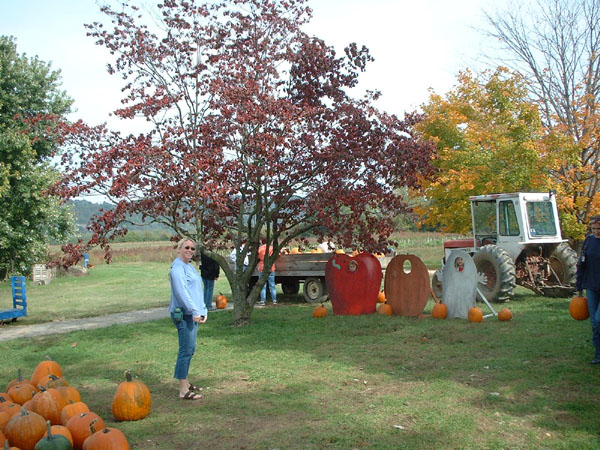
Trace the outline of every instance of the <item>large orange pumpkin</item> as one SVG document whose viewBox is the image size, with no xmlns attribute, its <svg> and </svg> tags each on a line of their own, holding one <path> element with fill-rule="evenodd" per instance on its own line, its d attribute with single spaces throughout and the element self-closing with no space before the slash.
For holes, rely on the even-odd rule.
<svg viewBox="0 0 600 450">
<path fill-rule="evenodd" d="M 0 413 L 0 431 L 3 433 L 6 425 L 12 417 L 8 412 L 2 411 Z"/>
<path fill-rule="evenodd" d="M 468 320 L 471 322 L 475 323 L 479 323 L 483 321 L 483 313 L 480 307 L 471 307 L 468 311 Z"/>
<path fill-rule="evenodd" d="M 22 450 L 33 450 L 36 444 L 42 437 L 46 431 L 46 422 L 42 416 L 32 411 L 29 411 L 22 407 L 20 413 L 12 417 L 6 426 L 4 434 L 12 446 L 17 447 Z"/>
<path fill-rule="evenodd" d="M 507 308 L 503 308 L 498 314 L 498 319 L 501 321 L 507 321 L 511 320 L 513 316 L 511 311 Z"/>
<path fill-rule="evenodd" d="M 433 308 L 432 313 L 432 317 L 438 319 L 446 319 L 447 315 L 447 305 L 442 303 L 436 303 Z"/>
<path fill-rule="evenodd" d="M 327 316 L 327 310 L 322 304 L 318 306 L 313 310 L 313 317 L 316 318 L 323 318 Z"/>
<path fill-rule="evenodd" d="M 146 384 L 139 380 L 133 380 L 129 369 L 125 373 L 126 381 L 119 384 L 112 403 L 112 411 L 113 415 L 117 421 L 133 421 L 142 419 L 150 413 L 152 401 L 150 392 Z"/>
<path fill-rule="evenodd" d="M 589 313 L 587 305 L 587 298 L 579 296 L 575 296 L 570 302 L 569 307 L 569 311 L 571 316 L 576 320 L 584 320 L 589 318 Z"/>
<path fill-rule="evenodd" d="M 378 308 L 377 311 L 378 314 L 389 316 L 392 316 L 393 312 L 392 306 L 386 303 L 381 303 Z"/>
<path fill-rule="evenodd" d="M 57 425 L 61 424 L 60 415 L 64 405 L 57 400 L 56 392 L 49 392 L 52 390 L 47 390 L 37 393 L 33 399 L 32 410 L 41 415 L 45 419 L 50 421 L 53 425 Z"/>
<path fill-rule="evenodd" d="M 110 427 L 106 427 L 100 431 L 95 432 L 84 441 L 83 450 L 129 450 L 130 447 L 124 434 L 118 429 Z"/>
<path fill-rule="evenodd" d="M 37 386 L 42 379 L 43 378 L 49 375 L 54 375 L 58 377 L 62 377 L 62 370 L 60 366 L 57 362 L 53 361 L 48 357 L 48 359 L 39 363 L 36 367 L 31 377 L 30 381 L 33 386 Z"/>
</svg>

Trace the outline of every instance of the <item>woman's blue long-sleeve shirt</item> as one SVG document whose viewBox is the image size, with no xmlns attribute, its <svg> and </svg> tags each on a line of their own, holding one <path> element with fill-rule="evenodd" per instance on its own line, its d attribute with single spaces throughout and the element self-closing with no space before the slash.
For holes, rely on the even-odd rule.
<svg viewBox="0 0 600 450">
<path fill-rule="evenodd" d="M 204 302 L 202 280 L 199 274 L 191 264 L 183 262 L 180 258 L 176 258 L 172 263 L 169 275 L 171 284 L 171 298 L 169 308 L 170 313 L 174 312 L 175 308 L 181 307 L 185 315 L 200 316 L 207 316 L 207 310 Z"/>
<path fill-rule="evenodd" d="M 600 291 L 600 239 L 590 234 L 585 240 L 582 246 L 582 251 L 578 261 L 576 289 L 579 291 L 583 289 L 589 289 L 595 291 Z"/>
</svg>

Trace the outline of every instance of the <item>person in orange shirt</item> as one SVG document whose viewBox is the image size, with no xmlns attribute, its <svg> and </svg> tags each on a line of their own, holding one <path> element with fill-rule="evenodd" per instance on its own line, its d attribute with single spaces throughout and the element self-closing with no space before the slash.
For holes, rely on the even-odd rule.
<svg viewBox="0 0 600 450">
<path fill-rule="evenodd" d="M 276 295 L 275 272 L 275 264 L 273 264 L 270 270 L 267 280 L 263 286 L 260 293 L 260 305 L 263 306 L 266 304 L 266 289 L 268 284 L 273 305 L 277 305 Z M 260 278 L 264 269 L 264 263 L 265 257 L 267 250 L 267 248 L 264 237 L 262 240 L 263 244 L 259 247 L 258 252 L 258 264 L 257 268 L 259 277 Z M 273 255 L 273 251 L 272 247 L 269 247 L 269 256 Z"/>
</svg>

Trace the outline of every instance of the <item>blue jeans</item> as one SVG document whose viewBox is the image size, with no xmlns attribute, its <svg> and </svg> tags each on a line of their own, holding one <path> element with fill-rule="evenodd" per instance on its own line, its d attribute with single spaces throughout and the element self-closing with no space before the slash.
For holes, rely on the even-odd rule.
<svg viewBox="0 0 600 450">
<path fill-rule="evenodd" d="M 210 309 L 212 306 L 212 300 L 214 288 L 214 280 L 202 278 L 203 283 L 204 301 L 205 304 L 207 309 Z"/>
<path fill-rule="evenodd" d="M 271 298 L 274 303 L 276 302 L 276 291 L 275 276 L 275 272 L 270 272 L 266 282 L 262 287 L 260 294 L 261 303 L 266 301 L 266 293 L 267 283 L 269 286 Z M 259 272 L 259 279 L 263 272 Z"/>
<path fill-rule="evenodd" d="M 195 352 L 197 336 L 198 324 L 194 322 L 191 315 L 184 315 L 182 320 L 178 321 L 178 322 L 173 319 L 173 314 L 171 314 L 172 319 L 177 329 L 178 334 L 179 348 L 174 374 L 174 379 L 187 379 L 191 360 Z"/>
<path fill-rule="evenodd" d="M 587 304 L 590 316 L 590 320 L 592 327 L 592 338 L 593 344 L 595 348 L 595 358 L 600 358 L 600 309 L 599 305 L 600 301 L 600 291 L 597 291 L 586 289 Z"/>
</svg>

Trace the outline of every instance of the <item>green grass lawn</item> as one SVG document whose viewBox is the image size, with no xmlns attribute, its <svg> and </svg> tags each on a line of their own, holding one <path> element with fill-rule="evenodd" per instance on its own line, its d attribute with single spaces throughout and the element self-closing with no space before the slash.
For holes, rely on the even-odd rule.
<svg viewBox="0 0 600 450">
<path fill-rule="evenodd" d="M 206 448 L 289 449 L 420 449 L 447 448 L 600 449 L 599 407 L 600 397 L 600 368 L 588 364 L 592 356 L 590 321 L 575 322 L 568 314 L 568 299 L 541 298 L 519 287 L 514 298 L 507 305 L 515 315 L 510 323 L 487 318 L 481 325 L 457 319 L 445 321 L 383 316 L 332 316 L 330 306 L 328 318 L 312 319 L 312 308 L 298 296 L 282 296 L 283 305 L 254 310 L 250 326 L 232 328 L 232 311 L 213 312 L 201 328 L 190 374 L 191 381 L 205 387 L 202 402 L 179 401 L 172 374 L 177 350 L 176 330 L 170 320 L 1 342 L 0 391 L 21 367 L 26 377 L 47 354 L 62 365 L 65 378 L 82 393 L 83 400 L 110 425 L 123 430 L 133 448 L 182 449 Z M 5 327 L 152 307 L 166 307 L 169 299 L 168 258 L 141 262 L 133 252 L 109 265 L 96 264 L 87 277 L 61 277 L 44 286 L 27 285 L 31 315 Z M 139 422 L 115 423 L 111 414 L 111 400 L 126 368 L 148 384 L 153 396 L 152 414 Z M 442 256 L 438 244 L 410 252 L 421 256 L 430 268 Z M 0 286 L 0 300 L 7 304 L 11 296 L 7 283 Z M 227 295 L 231 292 L 223 276 L 214 289 Z M 431 299 L 424 311 L 429 314 L 433 304 Z"/>
<path fill-rule="evenodd" d="M 1 343 L 0 389 L 22 368 L 26 376 L 46 354 L 63 365 L 64 377 L 80 390 L 84 401 L 110 425 L 123 430 L 134 448 L 188 449 L 197 448 L 389 449 L 404 448 L 531 448 L 600 449 L 598 418 L 600 395 L 600 369 L 589 364 L 592 353 L 589 322 L 575 322 L 567 312 L 568 300 L 539 298 L 521 290 L 509 305 L 515 316 L 510 323 L 487 318 L 481 325 L 457 319 L 445 321 L 374 315 L 362 316 L 332 316 L 322 319 L 312 319 L 312 305 L 298 303 L 255 310 L 250 325 L 240 328 L 231 327 L 231 311 L 215 312 L 201 329 L 190 375 L 192 381 L 205 387 L 202 402 L 179 401 L 172 373 L 177 347 L 175 328 L 169 320 Z M 112 396 L 127 367 L 148 384 L 154 398 L 151 415 L 138 422 L 114 423 L 110 410 Z"/>
</svg>

